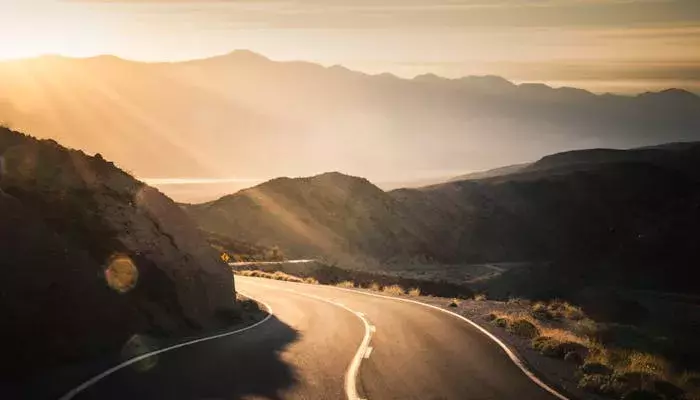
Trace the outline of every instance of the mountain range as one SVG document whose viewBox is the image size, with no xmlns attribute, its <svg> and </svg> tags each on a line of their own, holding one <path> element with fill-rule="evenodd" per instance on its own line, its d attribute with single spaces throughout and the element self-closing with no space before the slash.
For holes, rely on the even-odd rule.
<svg viewBox="0 0 700 400">
<path fill-rule="evenodd" d="M 206 59 L 167 63 L 142 63 L 107 56 L 79 59 L 51 56 L 0 63 L 0 122 L 93 154 L 98 152 L 139 177 L 166 178 L 266 178 L 278 176 L 304 176 L 337 169 L 378 182 L 396 182 L 454 176 L 462 172 L 480 170 L 536 159 L 554 152 L 595 147 L 624 148 L 670 142 L 700 140 L 700 96 L 676 89 L 630 96 L 592 93 L 574 88 L 554 88 L 536 83 L 515 84 L 495 75 L 449 79 L 428 74 L 405 80 L 389 74 L 369 75 L 337 66 L 328 67 L 306 62 L 277 62 L 246 50 Z"/>
<path fill-rule="evenodd" d="M 365 179 L 337 173 L 328 173 L 308 178 L 279 178 L 208 203 L 184 207 L 203 229 L 232 238 L 269 247 L 277 246 L 290 257 L 322 258 L 355 268 L 391 270 L 407 263 L 463 264 L 474 263 L 532 262 L 558 266 L 557 276 L 585 275 L 591 279 L 629 286 L 654 286 L 668 290 L 697 291 L 689 277 L 697 274 L 693 267 L 700 259 L 696 244 L 700 231 L 700 143 L 675 143 L 629 150 L 594 149 L 553 154 L 530 164 L 518 165 L 423 188 L 383 191 Z"/>
</svg>

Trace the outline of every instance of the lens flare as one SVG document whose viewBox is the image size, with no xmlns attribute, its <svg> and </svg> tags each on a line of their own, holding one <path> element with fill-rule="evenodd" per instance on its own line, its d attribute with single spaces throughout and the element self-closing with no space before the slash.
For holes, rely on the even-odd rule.
<svg viewBox="0 0 700 400">
<path fill-rule="evenodd" d="M 116 255 L 111 258 L 104 273 L 106 281 L 109 287 L 120 293 L 126 293 L 133 289 L 137 285 L 139 274 L 138 269 L 129 256 L 121 255 Z"/>
</svg>

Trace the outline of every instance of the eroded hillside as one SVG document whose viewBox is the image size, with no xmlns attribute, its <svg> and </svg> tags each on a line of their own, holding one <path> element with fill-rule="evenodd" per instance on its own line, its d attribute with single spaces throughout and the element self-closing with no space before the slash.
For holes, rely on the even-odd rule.
<svg viewBox="0 0 700 400">
<path fill-rule="evenodd" d="M 2 284 L 0 311 L 5 322 L 0 333 L 0 341 L 9 345 L 2 357 L 13 362 L 3 364 L 2 375 L 6 378 L 21 376 L 27 377 L 53 368 L 117 353 L 132 339 L 142 337 L 169 337 L 195 334 L 204 330 L 222 327 L 235 304 L 231 273 L 201 237 L 187 215 L 166 196 L 136 180 L 100 156 L 90 157 L 81 152 L 64 148 L 52 141 L 41 141 L 1 127 L 0 136 L 0 277 Z"/>
<path fill-rule="evenodd" d="M 688 291 L 697 290 L 683 276 L 700 258 L 694 244 L 700 235 L 700 179 L 700 144 L 688 143 L 629 150 L 594 150 L 556 154 L 531 164 L 493 174 L 477 175 L 477 179 L 450 182 L 418 189 L 406 189 L 384 192 L 365 180 L 337 174 L 326 174 L 310 178 L 276 180 L 213 202 L 189 208 L 194 217 L 205 229 L 249 242 L 276 246 L 296 257 L 323 256 L 341 261 L 352 255 L 356 266 L 388 268 L 392 265 L 429 261 L 434 263 L 537 262 L 566 266 L 568 277 L 590 281 Z"/>
</svg>

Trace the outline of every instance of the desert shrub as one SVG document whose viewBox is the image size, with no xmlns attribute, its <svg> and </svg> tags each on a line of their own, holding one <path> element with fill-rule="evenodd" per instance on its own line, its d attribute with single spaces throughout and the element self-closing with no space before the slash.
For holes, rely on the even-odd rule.
<svg viewBox="0 0 700 400">
<path fill-rule="evenodd" d="M 519 298 L 509 298 L 507 302 L 507 304 L 511 304 L 515 305 L 526 306 L 529 304 L 529 301 L 525 299 Z"/>
<path fill-rule="evenodd" d="M 397 285 L 392 285 L 388 286 L 385 286 L 382 291 L 385 293 L 392 295 L 403 295 L 405 292 L 403 288 L 401 286 Z"/>
<path fill-rule="evenodd" d="M 458 298 L 453 298 L 448 305 L 450 307 L 457 307 L 461 304 L 461 300 L 457 299 Z"/>
<path fill-rule="evenodd" d="M 623 369 L 627 372 L 639 372 L 645 374 L 663 377 L 667 376 L 670 368 L 668 361 L 657 355 L 635 351 L 629 354 L 628 365 Z"/>
<path fill-rule="evenodd" d="M 596 347 L 595 344 L 590 341 L 590 339 L 577 335 L 573 332 L 568 330 L 554 328 L 550 328 L 542 326 L 540 329 L 543 336 L 547 336 L 557 340 L 562 343 L 566 342 L 577 343 L 582 345 L 588 348 L 592 348 Z"/>
<path fill-rule="evenodd" d="M 316 279 L 312 277 L 308 277 L 303 279 L 304 283 L 318 285 L 319 283 L 320 282 Z"/>
<path fill-rule="evenodd" d="M 520 336 L 528 338 L 533 338 L 539 336 L 539 329 L 534 324 L 529 321 L 525 319 L 515 319 L 508 324 L 507 330 L 511 333 Z"/>
<path fill-rule="evenodd" d="M 579 380 L 578 387 L 582 389 L 590 392 L 608 396 L 618 398 L 624 393 L 628 392 L 630 389 L 622 382 L 609 375 L 595 374 L 586 374 Z"/>
<path fill-rule="evenodd" d="M 574 322 L 572 328 L 573 332 L 577 334 L 582 336 L 591 338 L 592 337 L 597 337 L 599 333 L 599 328 L 598 324 L 594 321 L 588 318 L 584 318 Z"/>
<path fill-rule="evenodd" d="M 549 312 L 545 303 L 541 302 L 535 302 L 531 307 L 531 314 L 536 318 L 542 320 L 547 320 L 552 318 L 552 316 Z"/>
<path fill-rule="evenodd" d="M 575 306 L 565 301 L 559 300 L 554 300 L 546 306 L 548 312 L 552 318 L 563 319 L 563 318 L 576 321 L 585 318 L 585 314 L 580 307 Z"/>
<path fill-rule="evenodd" d="M 275 271 L 271 276 L 270 275 L 271 279 L 280 280 L 290 282 L 302 283 L 304 280 L 298 277 L 290 275 L 280 271 Z"/>
<path fill-rule="evenodd" d="M 633 390 L 623 395 L 622 400 L 664 400 L 660 395 L 649 390 L 637 389 L 638 390 Z"/>
<path fill-rule="evenodd" d="M 413 297 L 417 297 L 421 295 L 421 292 L 419 288 L 413 288 L 408 291 L 408 295 Z"/>
<path fill-rule="evenodd" d="M 532 346 L 542 354 L 549 357 L 554 357 L 563 358 L 568 353 L 575 352 L 583 359 L 588 351 L 586 347 L 579 343 L 575 342 L 562 342 L 556 339 L 547 337 L 547 339 L 536 342 Z"/>
<path fill-rule="evenodd" d="M 567 353 L 576 352 L 582 360 L 587 358 L 590 352 L 589 347 L 591 344 L 586 342 L 581 338 L 574 335 L 568 332 L 556 329 L 552 329 L 540 328 L 541 335 L 535 338 L 531 343 L 532 347 L 544 355 L 551 357 L 557 357 L 561 358 L 565 357 Z"/>
<path fill-rule="evenodd" d="M 342 288 L 354 288 L 355 286 L 354 282 L 350 281 L 344 281 L 339 283 L 335 285 Z"/>
<path fill-rule="evenodd" d="M 475 294 L 473 297 L 474 300 L 477 301 L 483 301 L 487 300 L 487 298 L 486 294 L 481 293 L 479 294 Z"/>
<path fill-rule="evenodd" d="M 495 325 L 501 328 L 506 328 L 508 325 L 508 321 L 506 318 L 502 317 L 497 317 L 493 322 Z"/>
<path fill-rule="evenodd" d="M 539 336 L 534 338 L 531 342 L 531 344 L 532 348 L 538 351 L 541 351 L 542 347 L 548 342 L 552 340 L 552 338 L 547 336 Z"/>
<path fill-rule="evenodd" d="M 484 318 L 486 321 L 490 322 L 496 319 L 496 317 L 497 317 L 495 313 L 492 312 L 485 315 Z"/>
<path fill-rule="evenodd" d="M 551 357 L 561 357 L 565 354 L 561 346 L 561 342 L 554 340 L 550 340 L 542 344 L 541 348 L 539 349 L 540 353 L 546 356 Z"/>
<path fill-rule="evenodd" d="M 368 287 L 369 290 L 374 291 L 379 291 L 381 290 L 381 286 L 377 283 L 376 282 L 372 282 Z"/>
<path fill-rule="evenodd" d="M 579 369 L 585 374 L 599 374 L 606 375 L 612 373 L 612 369 L 602 363 L 590 362 L 585 362 Z"/>
<path fill-rule="evenodd" d="M 583 363 L 583 358 L 578 352 L 572 351 L 570 351 L 565 354 L 564 359 L 566 361 L 573 364 L 580 365 Z"/>
<path fill-rule="evenodd" d="M 606 389 L 606 387 L 609 383 L 609 377 L 604 375 L 594 374 L 587 374 L 580 379 L 578 383 L 578 387 L 589 392 L 602 394 Z"/>
<path fill-rule="evenodd" d="M 580 307 L 574 306 L 569 303 L 565 302 L 561 306 L 560 310 L 564 318 L 566 318 L 570 320 L 577 321 L 584 319 L 586 317 L 585 314 Z"/>
</svg>

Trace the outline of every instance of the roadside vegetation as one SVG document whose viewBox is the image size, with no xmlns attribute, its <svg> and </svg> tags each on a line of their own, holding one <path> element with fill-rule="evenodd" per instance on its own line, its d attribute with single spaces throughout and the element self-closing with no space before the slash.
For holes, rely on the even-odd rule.
<svg viewBox="0 0 700 400">
<path fill-rule="evenodd" d="M 245 276 L 263 278 L 283 281 L 301 283 L 318 284 L 318 281 L 313 278 L 301 278 L 278 271 L 271 273 L 258 270 L 242 270 L 240 271 L 234 271 L 234 273 L 238 275 Z"/>
<path fill-rule="evenodd" d="M 680 399 L 695 400 L 700 399 L 700 374 L 680 370 L 668 359 L 662 355 L 637 349 L 636 343 L 630 343 L 606 341 L 602 333 L 607 327 L 592 320 L 578 307 L 567 302 L 558 300 L 528 304 L 526 300 L 508 302 L 520 306 L 510 311 L 495 311 L 486 315 L 485 319 L 497 327 L 505 329 L 507 333 L 529 339 L 531 347 L 542 355 L 548 357 L 559 358 L 578 366 L 577 372 L 578 388 L 609 398 L 628 400 L 645 399 L 671 400 Z"/>
<path fill-rule="evenodd" d="M 384 273 L 346 269 L 320 262 L 302 263 L 283 263 L 270 265 L 262 264 L 238 265 L 232 266 L 233 272 L 241 275 L 256 276 L 273 279 L 295 281 L 304 280 L 315 281 L 320 284 L 351 288 L 362 288 L 391 295 L 430 296 L 465 299 L 473 296 L 473 292 L 468 286 L 451 282 L 412 278 Z M 273 277 L 268 276 L 280 272 Z"/>
<path fill-rule="evenodd" d="M 480 305 L 479 309 L 488 311 L 484 317 L 487 322 L 502 330 L 504 334 L 522 338 L 530 347 L 542 356 L 559 359 L 576 366 L 576 374 L 573 378 L 581 390 L 609 398 L 627 400 L 644 399 L 655 400 L 700 400 L 700 373 L 685 371 L 665 355 L 655 351 L 659 346 L 641 346 L 639 337 L 629 334 L 627 325 L 597 322 L 590 318 L 582 308 L 564 300 L 538 301 L 534 302 L 520 298 L 513 298 L 506 301 L 490 301 L 484 293 L 470 294 L 463 296 L 443 296 L 451 300 L 441 305 L 456 309 Z M 395 283 L 381 283 L 377 281 L 359 282 L 349 279 L 328 283 L 337 287 L 362 289 L 398 297 L 416 297 L 424 295 L 419 287 L 408 287 Z M 254 270 L 241 270 L 236 274 L 301 283 L 320 283 L 314 278 L 304 278 L 279 271 L 269 272 Z"/>
<path fill-rule="evenodd" d="M 383 286 L 375 282 L 372 282 L 364 287 L 352 281 L 343 281 L 334 285 L 343 288 L 352 288 L 363 289 L 395 296 L 402 296 L 406 295 L 414 297 L 420 296 L 421 292 L 419 288 L 412 288 L 406 289 L 401 286 L 396 284 Z M 238 275 L 278 280 L 290 282 L 300 283 L 319 284 L 318 280 L 311 278 L 302 278 L 279 271 L 271 272 L 266 272 L 258 270 L 234 270 L 234 273 Z"/>
</svg>

